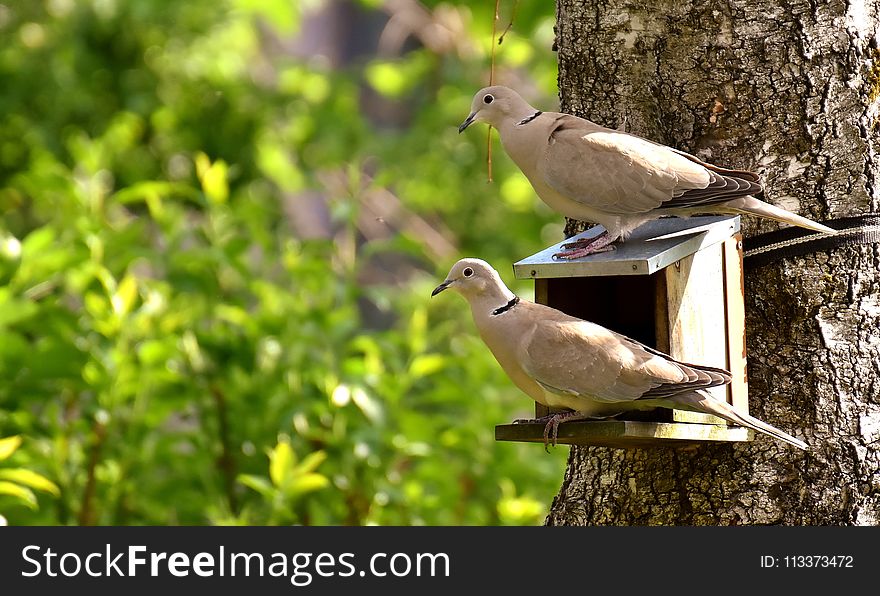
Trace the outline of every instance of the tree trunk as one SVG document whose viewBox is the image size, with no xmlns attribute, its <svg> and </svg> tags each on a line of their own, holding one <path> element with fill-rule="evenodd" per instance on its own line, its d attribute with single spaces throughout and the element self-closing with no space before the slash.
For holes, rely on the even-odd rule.
<svg viewBox="0 0 880 596">
<path fill-rule="evenodd" d="M 827 1 L 723 0 L 557 0 L 557 42 L 562 110 L 696 154 L 710 163 L 760 172 L 766 185 L 765 200 L 816 220 L 880 211 L 880 3 L 876 0 Z M 547 525 L 880 524 L 880 246 L 875 244 L 840 248 L 774 263 L 748 273 L 746 280 L 746 318 L 751 414 L 806 440 L 812 448 L 806 454 L 762 435 L 750 443 L 648 449 L 572 448 L 563 484 L 547 519 Z M 778 228 L 776 223 L 744 216 L 743 227 L 747 236 Z M 583 224 L 569 222 L 568 233 Z"/>
</svg>

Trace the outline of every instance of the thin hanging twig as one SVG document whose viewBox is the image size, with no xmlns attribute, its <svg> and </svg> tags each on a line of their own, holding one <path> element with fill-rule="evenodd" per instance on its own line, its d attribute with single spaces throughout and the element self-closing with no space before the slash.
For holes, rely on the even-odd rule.
<svg viewBox="0 0 880 596">
<path fill-rule="evenodd" d="M 510 20 L 502 33 L 498 38 L 498 45 L 501 45 L 506 34 L 511 30 L 515 20 L 518 8 L 519 0 L 515 0 L 511 14 Z"/>
<path fill-rule="evenodd" d="M 494 84 L 496 48 L 497 23 L 500 17 L 500 0 L 495 0 L 495 5 L 492 26 L 491 59 L 489 83 L 490 86 Z M 491 135 L 492 127 L 489 125 L 487 133 L 487 154 L 488 182 L 493 182 L 492 171 L 492 139 Z M 515 20 L 518 6 L 520 0 L 515 0 L 511 14 L 510 20 L 501 35 L 497 37 L 497 46 L 501 45 L 506 35 L 511 29 Z"/>
<path fill-rule="evenodd" d="M 491 52 L 491 57 L 489 83 L 490 86 L 494 84 L 496 46 L 495 42 L 497 30 L 497 22 L 499 18 L 500 0 L 495 0 L 495 4 L 492 25 Z M 492 171 L 492 140 L 491 133 L 492 127 L 489 126 L 487 132 L 487 156 L 488 182 L 493 182 Z"/>
</svg>

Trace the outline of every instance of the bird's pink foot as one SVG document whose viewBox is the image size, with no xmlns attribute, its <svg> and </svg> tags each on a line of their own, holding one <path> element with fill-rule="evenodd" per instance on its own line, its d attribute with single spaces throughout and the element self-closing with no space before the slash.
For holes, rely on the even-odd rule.
<svg viewBox="0 0 880 596">
<path fill-rule="evenodd" d="M 594 254 L 611 251 L 616 248 L 613 244 L 613 240 L 606 231 L 596 237 L 580 239 L 574 242 L 568 243 L 562 245 L 563 251 L 554 254 L 552 258 L 562 260 L 571 260 Z"/>
<path fill-rule="evenodd" d="M 558 252 L 553 255 L 553 258 L 559 260 L 572 260 L 591 255 L 615 250 L 617 247 L 613 246 L 608 246 L 599 248 L 595 248 L 591 246 Z"/>
</svg>

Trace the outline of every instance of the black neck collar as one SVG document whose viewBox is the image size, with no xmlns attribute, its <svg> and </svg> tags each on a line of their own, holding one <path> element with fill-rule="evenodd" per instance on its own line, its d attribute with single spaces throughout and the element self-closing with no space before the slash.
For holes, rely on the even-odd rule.
<svg viewBox="0 0 880 596">
<path fill-rule="evenodd" d="M 528 117 L 520 121 L 517 125 L 521 126 L 527 124 L 535 119 L 544 113 L 541 111 L 536 111 L 535 113 Z"/>
<path fill-rule="evenodd" d="M 500 315 L 508 311 L 514 307 L 520 300 L 519 296 L 515 296 L 503 306 L 496 309 L 492 311 L 491 315 L 494 316 Z"/>
</svg>

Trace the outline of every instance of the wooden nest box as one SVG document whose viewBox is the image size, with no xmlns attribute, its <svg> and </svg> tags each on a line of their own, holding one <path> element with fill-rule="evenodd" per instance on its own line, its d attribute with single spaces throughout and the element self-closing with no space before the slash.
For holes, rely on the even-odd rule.
<svg viewBox="0 0 880 596">
<path fill-rule="evenodd" d="M 742 241 L 739 216 L 705 217 L 659 219 L 639 227 L 617 250 L 570 261 L 553 260 L 552 255 L 560 251 L 562 242 L 514 264 L 515 277 L 535 279 L 535 301 L 612 329 L 688 363 L 725 368 L 734 375 L 731 385 L 710 389 L 718 399 L 725 399 L 741 412 L 748 412 L 745 342 Z M 564 444 L 639 447 L 655 445 L 683 445 L 708 441 L 746 441 L 752 439 L 752 432 L 710 415 L 677 410 L 658 409 L 650 412 L 629 413 L 605 420 L 562 423 L 559 427 L 558 442 Z M 497 425 L 496 440 L 543 442 L 543 423 Z M 592 237 L 604 231 L 597 226 L 573 238 Z M 550 413 L 546 407 L 536 404 L 536 418 Z"/>
</svg>

